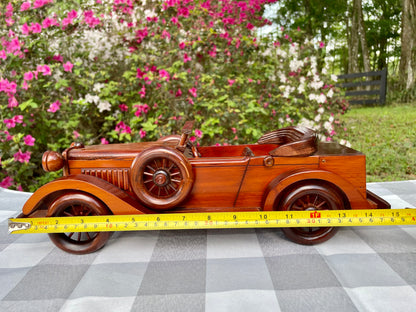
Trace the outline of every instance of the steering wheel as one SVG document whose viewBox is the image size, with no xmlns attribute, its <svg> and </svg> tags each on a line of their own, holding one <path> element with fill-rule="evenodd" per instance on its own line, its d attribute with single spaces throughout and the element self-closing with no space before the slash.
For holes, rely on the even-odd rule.
<svg viewBox="0 0 416 312">
<path fill-rule="evenodd" d="M 184 153 L 187 147 L 188 148 L 189 147 L 191 149 L 193 157 L 200 157 L 196 148 L 189 139 L 189 135 L 191 134 L 193 129 L 194 121 L 187 121 L 183 127 L 181 132 L 182 132 L 179 143 L 177 144 L 176 148 Z"/>
</svg>

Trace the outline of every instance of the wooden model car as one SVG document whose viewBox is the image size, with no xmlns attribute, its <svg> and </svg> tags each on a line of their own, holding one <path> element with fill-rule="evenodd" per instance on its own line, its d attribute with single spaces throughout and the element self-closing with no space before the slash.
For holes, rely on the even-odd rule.
<svg viewBox="0 0 416 312">
<path fill-rule="evenodd" d="M 151 213 L 220 212 L 290 210 L 389 209 L 390 205 L 366 189 L 365 155 L 350 148 L 334 143 L 317 142 L 315 131 L 300 127 L 288 127 L 265 134 L 254 144 L 227 146 L 195 146 L 188 140 L 192 130 L 193 122 L 187 122 L 182 130 L 182 135 L 171 135 L 154 142 L 100 145 L 85 147 L 81 144 L 73 144 L 61 154 L 51 151 L 45 152 L 42 159 L 43 168 L 47 171 L 63 170 L 63 177 L 49 183 L 38 189 L 25 203 L 21 217 L 31 217 L 146 214 Z M 60 248 L 68 252 L 81 254 L 92 252 L 102 247 L 110 237 L 110 232 L 92 233 L 65 233 L 49 234 L 52 241 Z M 316 244 L 327 240 L 335 234 L 337 228 L 323 227 L 319 228 L 287 228 L 282 230 L 289 239 L 302 244 Z"/>
</svg>

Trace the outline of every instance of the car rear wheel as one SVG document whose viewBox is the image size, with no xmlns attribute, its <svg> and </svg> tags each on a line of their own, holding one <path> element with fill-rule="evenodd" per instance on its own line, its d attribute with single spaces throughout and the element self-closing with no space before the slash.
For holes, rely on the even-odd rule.
<svg viewBox="0 0 416 312">
<path fill-rule="evenodd" d="M 281 202 L 278 208 L 279 210 L 288 211 L 308 211 L 331 210 L 339 210 L 344 208 L 342 199 L 336 190 L 329 186 L 324 186 L 316 184 L 311 185 L 304 185 L 290 190 Z M 302 228 L 283 228 L 282 230 L 286 237 L 299 244 L 310 245 L 321 243 L 326 241 L 335 235 L 338 229 L 333 227 L 304 227 Z"/>
<path fill-rule="evenodd" d="M 160 210 L 166 210 L 174 207 L 180 204 L 187 197 L 191 190 L 193 185 L 193 176 L 192 167 L 189 161 L 182 153 L 175 149 L 167 147 L 158 147 L 160 146 L 147 149 L 138 155 L 133 163 L 131 172 L 132 186 L 134 192 L 142 203 L 151 209 Z"/>
<path fill-rule="evenodd" d="M 50 208 L 53 212 L 53 216 L 58 217 L 87 216 L 109 215 L 111 213 L 107 207 L 101 202 L 95 198 L 86 194 L 74 192 L 72 193 L 63 195 L 53 202 Z M 112 235 L 112 232 L 70 232 L 66 233 L 53 233 L 49 234 L 51 241 L 59 248 L 67 252 L 75 254 L 85 254 L 94 252 L 103 247 Z"/>
</svg>

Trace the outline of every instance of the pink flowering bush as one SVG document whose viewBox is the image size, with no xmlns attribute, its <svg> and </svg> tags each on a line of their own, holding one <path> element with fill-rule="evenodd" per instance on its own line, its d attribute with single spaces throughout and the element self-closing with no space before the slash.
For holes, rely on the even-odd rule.
<svg viewBox="0 0 416 312">
<path fill-rule="evenodd" d="M 56 177 L 56 173 L 45 174 L 41 169 L 41 156 L 46 149 L 62 151 L 74 141 L 82 141 L 86 144 L 101 144 L 155 140 L 162 136 L 179 132 L 185 120 L 196 120 L 195 131 L 191 139 L 197 144 L 235 144 L 255 141 L 263 133 L 280 127 L 302 123 L 318 130 L 323 140 L 341 139 L 343 130 L 339 117 L 347 107 L 335 85 L 335 77 L 327 76 L 320 54 L 325 45 L 303 40 L 301 31 L 291 33 L 280 30 L 266 37 L 258 37 L 257 29 L 270 22 L 262 18 L 263 6 L 275 0 L 221 1 L 179 0 L 141 1 L 129 0 L 75 1 L 33 0 L 29 1 L 12 1 L 0 4 L 0 103 L 1 109 L 0 132 L 0 187 L 31 191 Z"/>
</svg>

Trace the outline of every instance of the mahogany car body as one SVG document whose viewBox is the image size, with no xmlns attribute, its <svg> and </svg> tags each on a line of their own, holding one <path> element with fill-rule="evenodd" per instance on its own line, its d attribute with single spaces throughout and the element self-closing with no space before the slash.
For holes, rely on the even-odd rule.
<svg viewBox="0 0 416 312">
<path fill-rule="evenodd" d="M 167 136 L 155 142 L 86 146 L 74 144 L 61 155 L 55 152 L 45 152 L 43 159 L 44 170 L 58 170 L 63 167 L 63 177 L 47 184 L 36 191 L 24 205 L 21 217 L 39 217 L 76 215 L 169 213 L 290 210 L 385 209 L 390 207 L 388 203 L 366 189 L 365 155 L 353 149 L 334 143 L 317 142 L 315 133 L 308 128 L 292 127 L 276 130 L 264 135 L 254 144 L 227 146 L 193 146 L 188 139 L 193 124 L 189 122 L 184 125 L 182 136 Z M 87 253 L 101 248 L 109 237 L 107 233 L 82 234 L 66 233 L 62 234 L 51 234 L 51 238 L 58 247 L 73 253 Z M 299 243 L 310 244 L 323 242 L 335 234 L 336 228 L 294 228 L 283 230 L 287 237 Z"/>
</svg>

